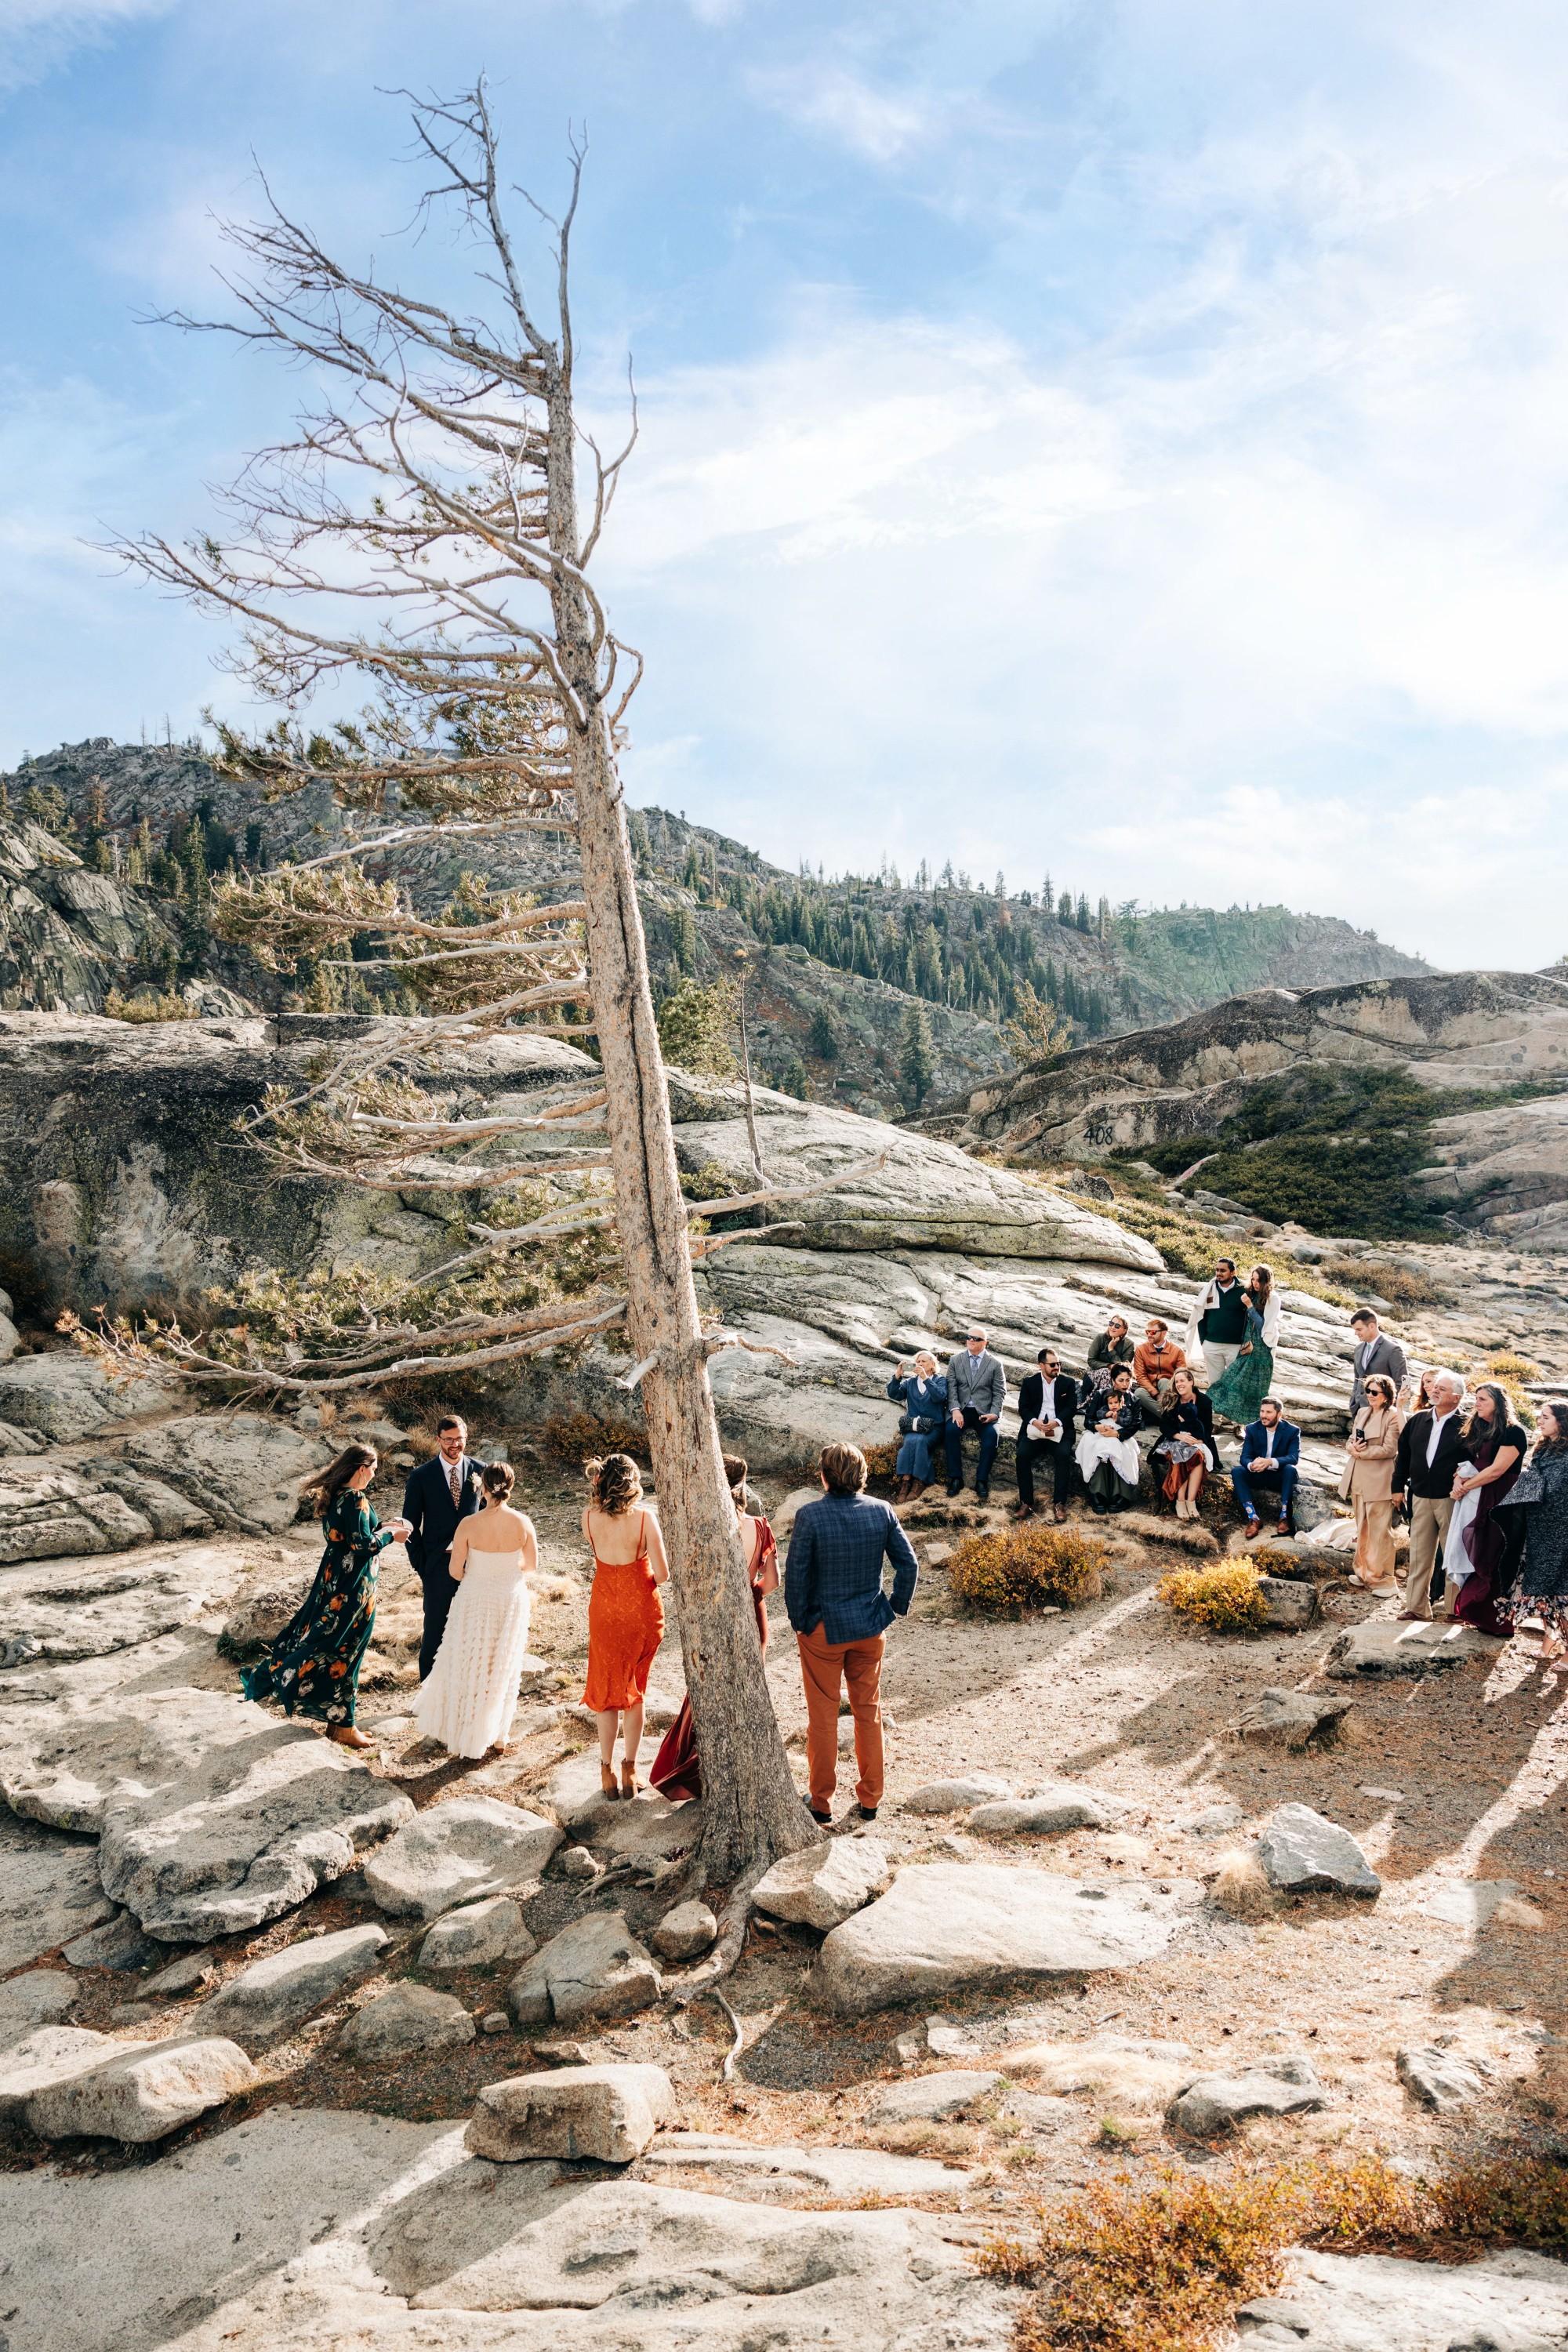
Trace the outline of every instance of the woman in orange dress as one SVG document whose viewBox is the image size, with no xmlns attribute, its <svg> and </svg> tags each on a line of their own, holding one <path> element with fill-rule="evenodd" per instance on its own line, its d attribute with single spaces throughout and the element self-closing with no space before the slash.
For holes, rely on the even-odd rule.
<svg viewBox="0 0 1568 2352">
<path fill-rule="evenodd" d="M 649 1672 L 664 1633 L 664 1612 L 658 1587 L 668 1580 L 668 1567 L 658 1518 L 642 1502 L 641 1478 L 637 1464 L 623 1453 L 584 1465 L 594 1498 L 582 1516 L 583 1532 L 594 1554 L 595 1570 L 588 1615 L 588 1668 L 583 1703 L 595 1714 L 599 1740 L 602 1788 L 606 1796 L 634 1797 L 637 1792 L 636 1764 L 642 1734 L 644 1704 Z M 614 1754 L 617 1719 L 623 1726 L 623 1759 L 618 1787 L 615 1777 Z"/>
</svg>

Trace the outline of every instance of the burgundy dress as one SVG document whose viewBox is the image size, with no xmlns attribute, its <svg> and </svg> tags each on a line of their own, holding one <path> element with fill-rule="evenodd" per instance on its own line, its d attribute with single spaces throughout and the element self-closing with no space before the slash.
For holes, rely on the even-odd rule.
<svg viewBox="0 0 1568 2352">
<path fill-rule="evenodd" d="M 661 1744 L 649 1775 L 650 1785 L 670 1800 L 692 1800 L 701 1796 L 701 1777 L 690 1701 L 689 1694 Z M 765 1604 L 767 1593 L 776 1588 L 778 1580 L 776 1543 L 766 1519 L 756 1521 L 756 1543 L 749 1572 L 761 1645 L 764 1652 L 769 1635 Z"/>
<path fill-rule="evenodd" d="M 1464 1558 L 1454 1565 L 1470 1570 L 1457 1598 L 1453 1616 L 1488 1635 L 1500 1636 L 1511 1633 L 1511 1624 L 1502 1611 L 1510 1580 L 1500 1575 L 1505 1554 L 1505 1529 L 1493 1515 L 1506 1501 L 1521 1471 L 1529 1442 L 1525 1431 L 1510 1423 L 1488 1445 L 1472 1447 L 1469 1457 L 1478 1470 L 1488 1466 L 1500 1449 L 1511 1446 L 1518 1458 L 1504 1476 L 1479 1489 L 1476 1515 L 1461 1538 Z M 1454 1573 L 1445 1555 L 1445 1570 Z"/>
</svg>

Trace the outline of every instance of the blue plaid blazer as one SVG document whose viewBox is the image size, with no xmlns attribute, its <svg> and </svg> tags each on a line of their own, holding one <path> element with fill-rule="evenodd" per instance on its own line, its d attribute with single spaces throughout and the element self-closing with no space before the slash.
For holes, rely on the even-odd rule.
<svg viewBox="0 0 1568 2352">
<path fill-rule="evenodd" d="M 786 1612 L 795 1633 L 810 1633 L 821 1624 L 826 1640 L 834 1644 L 872 1638 L 883 1633 L 894 1615 L 907 1613 L 916 1585 L 919 1562 L 891 1506 L 865 1495 L 826 1494 L 798 1509 L 792 1530 L 784 1583 Z M 883 1561 L 891 1561 L 895 1578 L 890 1600 L 882 1588 Z"/>
</svg>

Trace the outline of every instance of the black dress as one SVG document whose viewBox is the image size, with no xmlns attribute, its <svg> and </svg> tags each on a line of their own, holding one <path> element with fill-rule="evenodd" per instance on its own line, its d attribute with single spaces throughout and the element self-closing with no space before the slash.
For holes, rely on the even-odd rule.
<svg viewBox="0 0 1568 2352">
<path fill-rule="evenodd" d="M 270 1645 L 263 1660 L 241 1672 L 241 1685 L 247 1698 L 278 1697 L 289 1716 L 298 1713 L 333 1724 L 353 1725 L 357 1700 L 357 1678 L 374 1625 L 378 1583 L 377 1556 L 394 1538 L 380 1528 L 376 1513 L 360 1495 L 346 1487 L 334 1497 L 323 1523 L 326 1545 L 314 1581 L 300 1611 Z"/>
<path fill-rule="evenodd" d="M 1523 1618 L 1538 1618 L 1549 1633 L 1559 1637 L 1568 1635 L 1568 1448 L 1538 1448 L 1525 1463 L 1506 1501 L 1494 1513 L 1505 1521 L 1505 1559 L 1497 1580 L 1500 1588 L 1523 1553 L 1517 1581 L 1496 1611 L 1502 1630 L 1512 1631 Z"/>
</svg>

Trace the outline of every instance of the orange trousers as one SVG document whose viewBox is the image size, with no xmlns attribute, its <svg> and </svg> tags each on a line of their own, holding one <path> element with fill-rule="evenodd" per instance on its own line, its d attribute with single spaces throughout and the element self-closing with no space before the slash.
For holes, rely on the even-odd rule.
<svg viewBox="0 0 1568 2352">
<path fill-rule="evenodd" d="M 884 1757 L 879 1686 L 885 1646 L 885 1635 L 835 1644 L 827 1641 L 820 1622 L 813 1631 L 797 1635 L 807 1713 L 807 1767 L 811 1803 L 819 1812 L 829 1810 L 836 1785 L 840 1690 L 847 1683 L 852 1716 L 858 1771 L 857 1798 L 861 1806 L 879 1807 L 884 1787 Z"/>
</svg>

